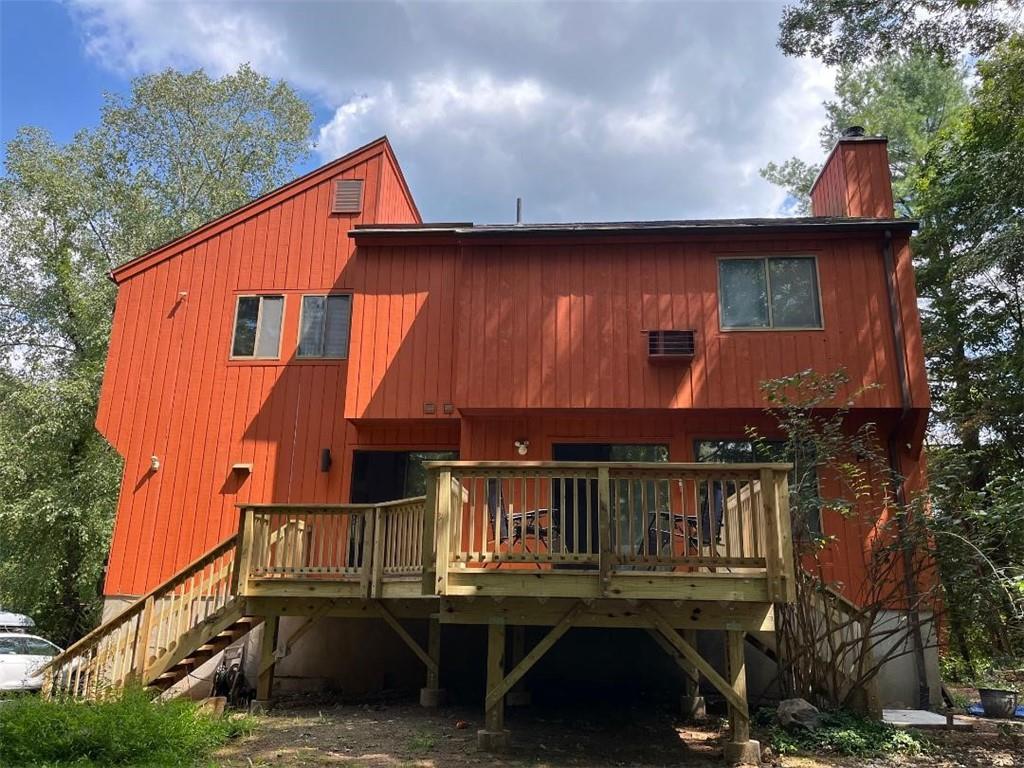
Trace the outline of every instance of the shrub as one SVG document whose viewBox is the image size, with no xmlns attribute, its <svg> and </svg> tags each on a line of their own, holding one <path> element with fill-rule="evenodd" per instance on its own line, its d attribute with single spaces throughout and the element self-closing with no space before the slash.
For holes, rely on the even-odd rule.
<svg viewBox="0 0 1024 768">
<path fill-rule="evenodd" d="M 49 701 L 36 697 L 25 697 L 0 706 L 0 766 L 179 766 L 192 765 L 212 749 L 232 737 L 251 730 L 251 718 L 216 717 L 189 700 L 156 701 L 144 690 L 130 689 L 113 699 L 97 702 L 66 700 Z"/>
<path fill-rule="evenodd" d="M 813 731 L 787 731 L 776 724 L 769 727 L 769 743 L 778 754 L 792 754 L 800 752 L 832 754 L 861 757 L 881 755 L 919 755 L 928 744 L 920 735 L 880 722 L 861 718 L 845 712 L 823 712 L 820 727 Z M 762 711 L 754 721 L 764 723 L 775 722 L 770 712 Z"/>
</svg>

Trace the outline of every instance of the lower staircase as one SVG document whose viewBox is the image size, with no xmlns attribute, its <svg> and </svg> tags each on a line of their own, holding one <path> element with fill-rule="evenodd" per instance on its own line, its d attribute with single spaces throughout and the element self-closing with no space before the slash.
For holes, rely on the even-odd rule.
<svg viewBox="0 0 1024 768">
<path fill-rule="evenodd" d="M 52 660 L 44 669 L 44 695 L 91 699 L 103 698 L 130 683 L 165 691 L 257 626 L 262 620 L 246 616 L 244 599 L 237 596 L 236 574 L 237 535 L 233 535 L 134 602 L 118 615 L 105 622 Z"/>
</svg>

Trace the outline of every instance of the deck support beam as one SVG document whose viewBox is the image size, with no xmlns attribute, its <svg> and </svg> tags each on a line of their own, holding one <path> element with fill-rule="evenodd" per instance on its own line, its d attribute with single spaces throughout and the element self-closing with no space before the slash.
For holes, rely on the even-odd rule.
<svg viewBox="0 0 1024 768">
<path fill-rule="evenodd" d="M 439 664 L 420 645 L 388 610 L 381 601 L 376 601 L 376 607 L 379 615 L 386 622 L 425 665 L 429 674 L 439 675 Z"/>
<path fill-rule="evenodd" d="M 745 669 L 745 632 L 738 630 L 727 630 L 726 654 L 729 683 L 736 695 L 743 703 L 742 707 L 730 701 L 729 714 L 731 732 L 729 741 L 725 746 L 725 757 L 727 762 L 734 765 L 760 765 L 760 746 L 758 742 L 750 739 L 749 710 L 747 706 L 747 689 Z"/>
<path fill-rule="evenodd" d="M 272 693 L 276 660 L 275 655 L 280 619 L 279 615 L 271 615 L 264 618 L 263 633 L 260 650 L 260 661 L 256 695 L 253 705 L 254 710 L 264 708 L 269 704 Z"/>
<path fill-rule="evenodd" d="M 676 648 L 659 630 L 651 628 L 646 631 L 652 638 L 679 667 L 683 674 L 684 692 L 680 699 L 681 713 L 684 719 L 691 722 L 703 721 L 706 716 L 705 699 L 700 695 L 699 688 L 700 674 L 696 667 L 683 655 Z M 683 640 L 696 650 L 696 630 L 687 629 L 682 632 Z"/>
<path fill-rule="evenodd" d="M 427 666 L 426 683 L 420 692 L 420 706 L 432 708 L 441 706 L 444 702 L 444 691 L 440 686 L 441 625 L 438 619 L 433 617 L 428 620 L 428 641 L 427 654 L 434 664 L 433 668 Z"/>
<path fill-rule="evenodd" d="M 525 641 L 526 627 L 521 625 L 512 626 L 510 659 L 513 669 L 522 661 L 525 655 Z M 521 678 L 509 691 L 506 697 L 506 705 L 512 707 L 519 707 L 528 706 L 531 702 L 530 691 L 526 688 L 525 681 Z"/>
<path fill-rule="evenodd" d="M 504 620 L 496 618 L 488 626 L 487 675 L 486 683 L 487 695 L 485 706 L 485 727 L 477 733 L 478 748 L 484 751 L 492 752 L 506 750 L 509 745 L 509 733 L 504 727 L 504 693 L 492 698 L 492 693 L 498 690 L 504 678 L 506 631 Z"/>
</svg>

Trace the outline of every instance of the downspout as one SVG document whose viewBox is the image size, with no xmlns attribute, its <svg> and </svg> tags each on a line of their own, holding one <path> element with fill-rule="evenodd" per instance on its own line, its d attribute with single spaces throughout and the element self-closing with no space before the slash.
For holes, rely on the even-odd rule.
<svg viewBox="0 0 1024 768">
<path fill-rule="evenodd" d="M 918 685 L 918 707 L 925 710 L 930 706 L 930 689 L 928 684 L 920 617 L 918 606 L 919 592 L 913 576 L 913 546 L 907 538 L 905 483 L 901 472 L 900 451 L 900 436 L 911 409 L 911 395 L 905 353 L 904 331 L 897 292 L 891 230 L 886 230 L 882 250 L 884 266 L 886 273 L 886 285 L 901 394 L 901 416 L 888 437 L 888 453 L 894 494 L 898 507 L 896 518 L 897 530 L 900 539 L 905 593 L 908 601 L 907 615 L 910 631 Z"/>
</svg>

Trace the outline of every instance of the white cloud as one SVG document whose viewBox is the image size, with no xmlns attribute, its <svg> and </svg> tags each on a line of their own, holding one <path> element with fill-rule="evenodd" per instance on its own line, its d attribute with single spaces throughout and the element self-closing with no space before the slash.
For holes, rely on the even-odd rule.
<svg viewBox="0 0 1024 768">
<path fill-rule="evenodd" d="M 206 2 L 146 3 L 139 0 L 72 0 L 89 52 L 110 67 L 132 73 L 168 66 L 202 66 L 221 74 L 246 61 L 270 76 L 282 77 L 313 96 L 329 116 L 318 128 L 318 152 L 325 161 L 385 132 L 391 137 L 425 216 L 438 219 L 509 220 L 515 195 L 523 195 L 530 220 L 597 219 L 769 215 L 779 212 L 785 196 L 758 177 L 757 168 L 793 154 L 820 160 L 817 132 L 825 116 L 819 102 L 831 95 L 832 73 L 813 62 L 785 59 L 774 46 L 780 6 L 763 3 L 434 3 Z"/>
</svg>

